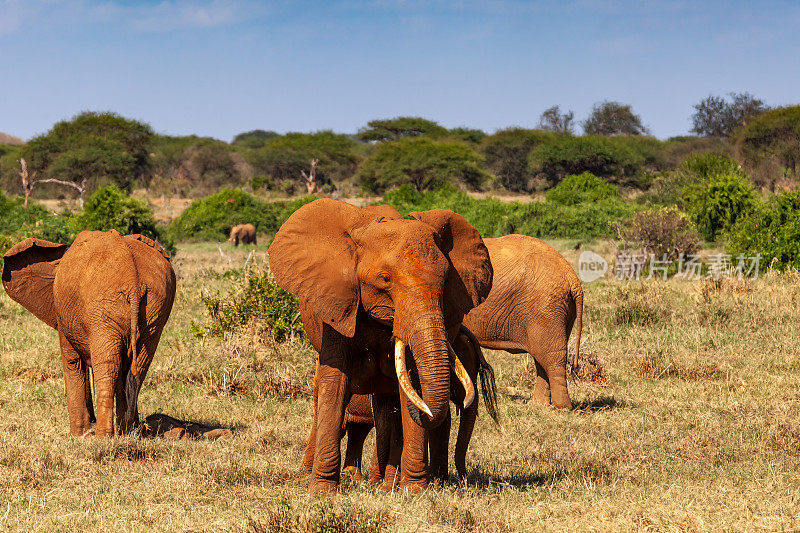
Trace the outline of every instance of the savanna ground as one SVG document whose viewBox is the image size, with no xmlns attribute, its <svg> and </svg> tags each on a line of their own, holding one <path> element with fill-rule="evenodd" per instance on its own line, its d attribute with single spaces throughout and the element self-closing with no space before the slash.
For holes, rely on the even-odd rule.
<svg viewBox="0 0 800 533">
<path fill-rule="evenodd" d="M 129 436 L 103 440 L 69 437 L 56 333 L 0 292 L 0 527 L 12 530 L 348 531 L 717 530 L 796 530 L 800 528 L 800 277 L 799 272 L 768 273 L 756 281 L 600 281 L 586 285 L 586 309 L 579 379 L 570 383 L 575 410 L 561 413 L 531 404 L 533 377 L 525 357 L 488 351 L 499 385 L 502 432 L 495 429 L 482 408 L 468 457 L 469 479 L 462 487 L 455 480 L 416 496 L 383 493 L 368 486 L 346 482 L 336 498 L 310 498 L 299 464 L 311 421 L 310 385 L 314 353 L 297 340 L 278 345 L 252 329 L 218 338 L 195 337 L 192 320 L 202 325 L 207 318 L 200 294 L 231 289 L 251 250 L 223 245 L 224 258 L 214 244 L 181 245 L 173 262 L 179 279 L 176 304 L 140 397 L 141 416 L 156 412 L 234 429 L 233 439 L 213 441 L 148 440 Z M 249 263 L 263 269 L 266 253 L 262 244 Z M 574 262 L 573 243 L 560 242 L 555 244 Z"/>
</svg>

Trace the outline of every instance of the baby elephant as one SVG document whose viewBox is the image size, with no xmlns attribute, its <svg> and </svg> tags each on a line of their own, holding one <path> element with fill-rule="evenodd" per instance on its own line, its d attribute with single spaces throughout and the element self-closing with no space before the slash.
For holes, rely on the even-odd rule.
<svg viewBox="0 0 800 533">
<path fill-rule="evenodd" d="M 138 424 L 138 394 L 172 308 L 175 292 L 175 276 L 167 254 L 159 244 L 141 235 L 122 236 L 115 231 L 82 231 L 71 246 L 30 238 L 18 243 L 5 254 L 2 275 L 3 286 L 10 297 L 58 332 L 61 350 L 71 435 L 85 435 L 95 417 L 87 370 L 92 367 L 97 400 L 96 435 L 103 438 L 114 432 L 113 406 L 115 398 L 117 432 L 127 432 Z"/>
<path fill-rule="evenodd" d="M 231 229 L 229 240 L 234 246 L 238 246 L 240 241 L 244 244 L 250 244 L 257 245 L 256 229 L 253 224 L 248 223 L 235 226 Z"/>
</svg>

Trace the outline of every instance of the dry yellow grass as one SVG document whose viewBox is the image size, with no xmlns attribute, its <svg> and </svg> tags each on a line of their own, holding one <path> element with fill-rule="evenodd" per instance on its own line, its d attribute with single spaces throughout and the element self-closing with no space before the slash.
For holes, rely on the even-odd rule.
<svg viewBox="0 0 800 533">
<path fill-rule="evenodd" d="M 576 409 L 566 414 L 532 405 L 525 357 L 487 351 L 497 375 L 504 432 L 497 432 L 485 415 L 479 419 L 468 458 L 469 483 L 437 485 L 420 496 L 385 494 L 362 485 L 344 483 L 340 496 L 318 500 L 309 496 L 299 465 L 312 414 L 307 385 L 313 371 L 313 352 L 299 343 L 277 345 L 245 331 L 222 339 L 198 339 L 191 334 L 191 320 L 204 320 L 201 291 L 225 290 L 233 283 L 224 271 L 242 265 L 250 250 L 222 245 L 231 262 L 219 255 L 216 244 L 181 246 L 174 262 L 179 279 L 177 302 L 139 400 L 142 416 L 158 411 L 182 418 L 235 429 L 234 438 L 221 441 L 164 441 L 122 437 L 102 441 L 69 438 L 56 334 L 0 293 L 0 527 L 11 530 L 346 531 L 719 530 L 790 530 L 800 528 L 800 316 L 800 273 L 770 274 L 755 282 L 598 282 L 586 285 L 585 352 L 581 375 L 590 378 L 570 384 Z M 254 260 L 264 261 L 264 246 L 260 246 Z"/>
</svg>

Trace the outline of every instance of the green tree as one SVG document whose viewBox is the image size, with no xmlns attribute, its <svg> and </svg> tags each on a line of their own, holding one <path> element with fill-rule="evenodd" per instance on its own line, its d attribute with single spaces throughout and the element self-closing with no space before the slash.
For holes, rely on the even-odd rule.
<svg viewBox="0 0 800 533">
<path fill-rule="evenodd" d="M 481 144 L 480 150 L 485 159 L 486 165 L 491 172 L 498 178 L 499 182 L 504 188 L 514 191 L 531 191 L 534 174 L 530 169 L 528 163 L 528 156 L 534 148 L 554 141 L 558 137 L 551 132 L 518 128 L 510 128 L 495 133 L 486 137 Z"/>
<path fill-rule="evenodd" d="M 231 144 L 253 149 L 263 147 L 267 141 L 281 135 L 276 132 L 268 130 L 256 129 L 236 135 L 233 139 Z"/>
<path fill-rule="evenodd" d="M 588 119 L 583 123 L 585 133 L 591 135 L 643 135 L 648 133 L 647 128 L 642 124 L 641 117 L 634 113 L 630 105 L 614 101 L 604 101 L 594 105 L 591 113 Z"/>
<path fill-rule="evenodd" d="M 378 119 L 369 121 L 366 127 L 360 129 L 357 135 L 358 139 L 364 141 L 391 141 L 408 136 L 419 136 L 423 135 L 435 138 L 443 137 L 448 134 L 448 130 L 440 125 L 436 122 L 419 117 L 397 117 L 390 119 Z"/>
<path fill-rule="evenodd" d="M 424 137 L 411 137 L 392 142 L 382 143 L 361 165 L 355 176 L 364 189 L 373 193 L 381 193 L 389 188 L 409 184 L 419 191 L 429 189 L 445 183 L 462 183 L 476 190 L 489 176 L 482 168 L 482 157 L 468 146 L 456 141 L 437 141 Z"/>
<path fill-rule="evenodd" d="M 149 154 L 152 146 L 153 132 L 149 125 L 109 112 L 84 112 L 67 121 L 58 122 L 48 133 L 36 137 L 23 146 L 18 154 L 27 160 L 30 172 L 36 172 L 39 179 L 55 179 L 81 186 L 85 193 L 103 184 L 112 183 L 129 190 L 135 183 L 145 184 L 150 180 L 151 170 Z"/>
<path fill-rule="evenodd" d="M 741 159 L 745 167 L 759 184 L 772 188 L 779 179 L 786 178 L 796 182 L 800 176 L 800 106 L 775 108 L 754 118 L 737 132 L 735 139 L 737 156 Z"/>
<path fill-rule="evenodd" d="M 308 172 L 312 159 L 319 159 L 316 181 L 321 185 L 334 181 L 340 181 L 351 177 L 355 172 L 359 157 L 356 151 L 356 142 L 344 135 L 327 130 L 313 133 L 292 133 L 269 139 L 263 147 L 245 155 L 257 174 L 267 175 L 275 181 L 290 180 L 299 184 L 303 182 L 302 171 Z"/>
<path fill-rule="evenodd" d="M 726 101 L 723 97 L 710 95 L 694 106 L 695 111 L 692 117 L 693 127 L 691 131 L 701 136 L 710 137 L 729 137 L 739 128 L 745 125 L 748 120 L 765 112 L 768 108 L 763 101 L 746 92 L 744 93 L 729 93 L 730 101 Z"/>
<path fill-rule="evenodd" d="M 448 138 L 449 137 L 473 144 L 479 144 L 487 135 L 485 132 L 479 129 L 475 129 L 463 127 L 457 127 L 449 130 Z"/>
<path fill-rule="evenodd" d="M 645 168 L 646 158 L 632 143 L 623 142 L 600 136 L 587 136 L 577 137 L 560 135 L 554 138 L 549 142 L 540 144 L 533 148 L 528 156 L 529 170 L 532 174 L 541 176 L 554 186 L 566 176 L 589 172 L 597 176 L 610 179 L 621 184 L 631 184 L 632 178 L 642 173 Z"/>
</svg>

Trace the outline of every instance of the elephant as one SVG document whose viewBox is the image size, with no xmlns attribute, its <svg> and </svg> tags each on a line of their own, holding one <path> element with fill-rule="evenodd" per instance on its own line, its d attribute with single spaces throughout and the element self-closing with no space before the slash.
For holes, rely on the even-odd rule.
<svg viewBox="0 0 800 533">
<path fill-rule="evenodd" d="M 28 237 L 14 246 L 4 256 L 2 283 L 10 297 L 58 332 L 64 374 L 70 433 L 75 436 L 86 435 L 96 421 L 96 437 L 104 437 L 116 432 L 128 432 L 138 425 L 138 395 L 173 305 L 176 283 L 169 256 L 159 244 L 142 235 L 121 235 L 114 229 L 107 231 L 81 231 L 71 246 Z M 97 407 L 95 417 L 88 369 L 93 373 Z M 112 419 L 115 397 L 117 411 Z"/>
<path fill-rule="evenodd" d="M 486 298 L 491 287 L 492 269 L 487 250 L 477 230 L 456 213 L 441 209 L 413 213 L 406 220 L 391 206 L 356 207 L 335 199 L 317 199 L 294 212 L 278 231 L 269 249 L 269 266 L 279 287 L 298 295 L 302 320 L 310 343 L 318 353 L 313 433 L 314 455 L 311 464 L 310 489 L 317 493 L 338 491 L 341 461 L 340 436 L 346 406 L 352 394 L 373 394 L 373 411 L 384 409 L 384 397 L 400 396 L 403 439 L 401 462 L 401 486 L 412 491 L 422 490 L 429 483 L 425 448 L 425 430 L 442 424 L 449 412 L 450 370 L 455 366 L 465 391 L 474 389 L 449 343 L 455 339 L 464 315 Z"/>
<path fill-rule="evenodd" d="M 375 422 L 370 395 L 353 394 L 347 406 L 340 438 L 347 436 L 346 452 L 342 471 L 358 482 L 364 479 L 361 470 L 364 443 Z M 397 418 L 398 408 L 390 403 L 390 409 L 384 411 L 384 419 L 377 421 L 379 426 L 383 423 L 376 437 L 376 453 L 369 474 L 369 481 L 374 484 L 383 483 L 383 490 L 391 490 L 395 484 L 402 445 L 402 433 L 397 430 L 401 422 Z M 475 385 L 479 375 L 485 406 L 494 421 L 499 424 L 496 389 L 493 369 L 484 357 L 478 341 L 464 326 L 452 346 L 472 381 Z M 451 387 L 451 400 L 461 414 L 454 455 L 455 465 L 460 478 L 466 477 L 466 455 L 477 417 L 478 401 L 467 402 L 466 391 L 460 387 Z M 442 424 L 429 431 L 427 436 L 430 455 L 430 476 L 445 480 L 448 476 L 448 462 L 447 455 L 450 433 L 450 416 Z M 304 465 L 308 472 L 314 453 L 314 439 L 310 437 L 305 454 Z"/>
<path fill-rule="evenodd" d="M 503 237 L 484 239 L 493 265 L 493 281 L 490 293 L 486 300 L 468 313 L 463 323 L 477 338 L 483 348 L 502 350 L 512 353 L 530 353 L 535 362 L 537 374 L 534 390 L 534 402 L 571 410 L 572 405 L 567 388 L 567 345 L 573 326 L 577 326 L 574 364 L 577 364 L 580 346 L 584 297 L 581 283 L 569 263 L 555 249 L 538 239 L 522 235 L 508 235 Z"/>
<path fill-rule="evenodd" d="M 228 240 L 235 246 L 238 246 L 240 241 L 244 244 L 250 244 L 257 245 L 256 227 L 252 224 L 248 223 L 246 224 L 237 225 L 231 228 L 230 235 Z"/>
</svg>

